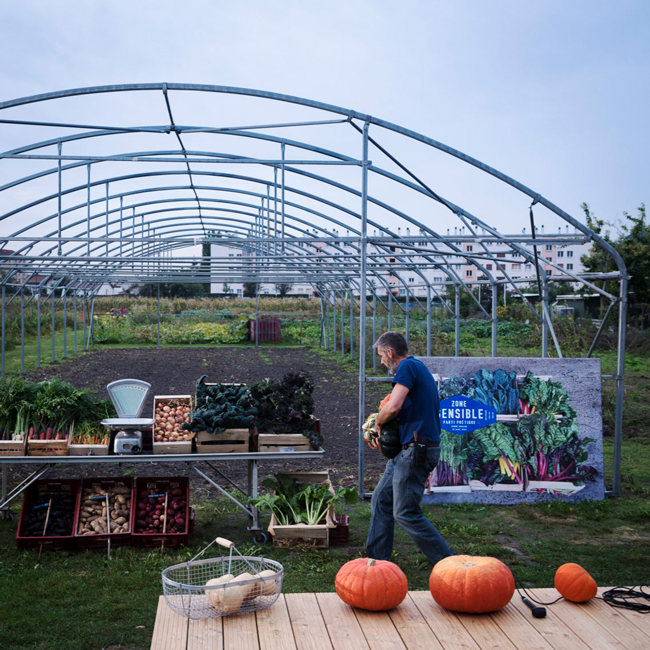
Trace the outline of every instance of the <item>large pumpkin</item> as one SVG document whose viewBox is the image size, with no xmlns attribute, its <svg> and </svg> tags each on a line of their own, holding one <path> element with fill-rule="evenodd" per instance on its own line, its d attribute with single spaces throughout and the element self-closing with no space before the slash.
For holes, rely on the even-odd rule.
<svg viewBox="0 0 650 650">
<path fill-rule="evenodd" d="M 584 602 L 592 599 L 597 593 L 597 584 L 593 578 L 584 568 L 577 564 L 573 563 L 566 563 L 557 569 L 554 581 L 555 587 L 560 594 L 566 599 L 575 602 Z"/>
<path fill-rule="evenodd" d="M 361 609 L 373 611 L 385 611 L 395 608 L 405 599 L 408 589 L 408 581 L 402 570 L 396 565 L 388 561 L 369 559 L 357 559 L 346 563 L 338 572 L 335 581 L 335 589 L 340 598 L 347 604 Z"/>
<path fill-rule="evenodd" d="M 488 557 L 475 557 L 464 555 L 454 555 L 443 559 L 434 566 L 429 581 L 429 587 L 435 601 L 442 607 L 451 611 L 471 613 L 485 613 L 497 611 L 509 603 L 515 590 L 515 579 L 508 567 L 496 558 Z"/>
</svg>

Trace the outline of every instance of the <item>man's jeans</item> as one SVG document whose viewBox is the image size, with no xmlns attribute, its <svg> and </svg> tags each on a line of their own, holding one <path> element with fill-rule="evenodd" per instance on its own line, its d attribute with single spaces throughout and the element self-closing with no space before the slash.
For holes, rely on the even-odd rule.
<svg viewBox="0 0 650 650">
<path fill-rule="evenodd" d="M 371 504 L 372 514 L 366 546 L 367 557 L 389 561 L 393 547 L 394 525 L 395 521 L 406 531 L 429 560 L 434 564 L 446 557 L 455 554 L 429 520 L 423 514 L 420 503 L 427 477 L 437 464 L 440 454 L 440 447 L 430 447 L 427 451 L 427 461 L 425 467 L 417 468 L 413 466 L 413 447 L 409 447 L 388 461 L 385 472 L 373 494 Z"/>
</svg>

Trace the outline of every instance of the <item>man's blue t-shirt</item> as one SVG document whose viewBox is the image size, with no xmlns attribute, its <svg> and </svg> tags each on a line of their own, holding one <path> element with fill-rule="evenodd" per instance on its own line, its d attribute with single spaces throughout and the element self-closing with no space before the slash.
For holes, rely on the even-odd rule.
<svg viewBox="0 0 650 650">
<path fill-rule="evenodd" d="M 426 439 L 433 442 L 439 442 L 441 429 L 439 414 L 439 396 L 436 383 L 431 373 L 421 361 L 410 356 L 400 362 L 391 383 L 404 385 L 409 391 L 399 413 L 400 431 L 400 444 L 408 444 L 414 441 L 413 431 L 417 431 L 419 441 Z"/>
</svg>

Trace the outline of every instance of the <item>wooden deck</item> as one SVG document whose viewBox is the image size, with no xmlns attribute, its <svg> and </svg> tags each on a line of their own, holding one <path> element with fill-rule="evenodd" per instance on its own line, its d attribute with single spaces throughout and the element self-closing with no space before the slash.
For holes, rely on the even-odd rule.
<svg viewBox="0 0 650 650">
<path fill-rule="evenodd" d="M 343 603 L 335 593 L 311 594 L 283 594 L 271 608 L 257 612 L 222 618 L 191 621 L 175 614 L 166 606 L 163 596 L 159 601 L 151 650 L 492 650 L 650 650 L 650 616 L 613 608 L 598 599 L 581 606 L 563 600 L 548 608 L 546 619 L 535 619 L 516 592 L 511 603 L 501 611 L 490 615 L 468 615 L 451 613 L 439 607 L 428 592 L 409 592 L 405 601 L 396 609 L 386 613 L 373 613 L 351 608 Z M 554 589 L 529 590 L 540 600 L 549 601 L 558 596 Z"/>
</svg>

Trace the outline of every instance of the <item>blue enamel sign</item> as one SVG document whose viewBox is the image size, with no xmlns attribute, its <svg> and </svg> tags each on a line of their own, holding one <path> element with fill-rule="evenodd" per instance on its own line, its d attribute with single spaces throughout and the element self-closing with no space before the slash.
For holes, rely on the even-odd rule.
<svg viewBox="0 0 650 650">
<path fill-rule="evenodd" d="M 462 395 L 458 395 L 444 400 L 440 402 L 440 417 L 442 429 L 451 432 L 461 435 L 492 424 L 497 421 L 497 414 L 496 409 L 475 400 Z"/>
</svg>

